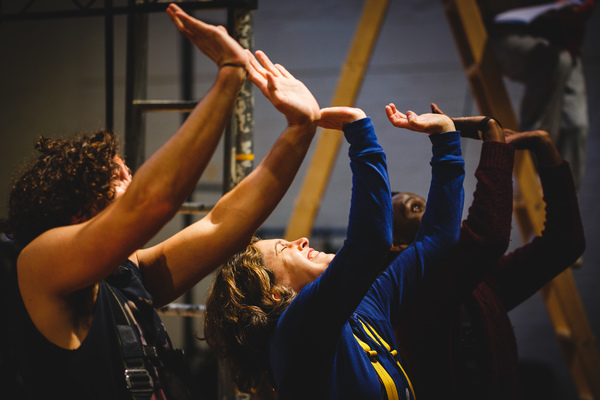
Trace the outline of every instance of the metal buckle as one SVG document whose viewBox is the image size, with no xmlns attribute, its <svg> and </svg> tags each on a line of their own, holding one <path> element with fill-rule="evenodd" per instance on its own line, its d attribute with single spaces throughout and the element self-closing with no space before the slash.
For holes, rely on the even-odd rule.
<svg viewBox="0 0 600 400">
<path fill-rule="evenodd" d="M 147 370 L 135 368 L 136 369 L 125 369 L 125 377 L 128 389 L 134 392 L 152 392 L 154 388 L 153 380 Z"/>
</svg>

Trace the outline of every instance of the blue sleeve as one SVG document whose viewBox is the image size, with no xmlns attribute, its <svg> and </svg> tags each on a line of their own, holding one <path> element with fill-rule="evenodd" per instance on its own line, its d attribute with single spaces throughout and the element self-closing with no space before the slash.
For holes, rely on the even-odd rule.
<svg viewBox="0 0 600 400">
<path fill-rule="evenodd" d="M 433 145 L 433 154 L 431 162 L 432 178 L 425 211 L 419 230 L 413 243 L 401 252 L 374 284 L 365 301 L 372 307 L 381 308 L 381 312 L 394 323 L 403 301 L 417 289 L 425 275 L 435 273 L 435 270 L 443 264 L 443 259 L 451 253 L 458 241 L 464 201 L 463 183 L 464 179 L 464 162 L 461 153 L 459 132 L 449 132 L 447 133 L 431 135 L 430 139 Z"/>
<path fill-rule="evenodd" d="M 353 122 L 344 127 L 345 139 L 350 143 L 349 154 L 352 173 L 352 194 L 347 236 L 343 245 L 324 273 L 300 292 L 279 320 L 278 330 L 282 328 L 297 337 L 303 337 L 316 329 L 327 332 L 327 338 L 320 337 L 321 346 L 329 340 L 336 341 L 343 326 L 349 317 L 359 304 L 377 276 L 381 272 L 384 258 L 392 244 L 392 214 L 391 195 L 386 163 L 385 153 L 378 143 L 370 117 Z"/>
</svg>

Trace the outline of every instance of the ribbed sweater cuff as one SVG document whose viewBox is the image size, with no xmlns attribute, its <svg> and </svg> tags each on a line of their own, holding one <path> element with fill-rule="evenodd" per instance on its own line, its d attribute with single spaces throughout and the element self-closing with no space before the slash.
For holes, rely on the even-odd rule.
<svg viewBox="0 0 600 400">
<path fill-rule="evenodd" d="M 492 168 L 508 170 L 512 173 L 515 156 L 515 147 L 511 144 L 501 142 L 489 141 L 485 141 L 482 145 L 479 167 L 479 169 L 488 169 Z"/>
</svg>

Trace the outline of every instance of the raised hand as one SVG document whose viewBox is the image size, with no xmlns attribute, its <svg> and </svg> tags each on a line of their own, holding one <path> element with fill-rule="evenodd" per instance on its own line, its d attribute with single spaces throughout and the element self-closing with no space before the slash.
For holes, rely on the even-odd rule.
<svg viewBox="0 0 600 400">
<path fill-rule="evenodd" d="M 169 17 L 180 32 L 198 48 L 203 53 L 208 57 L 215 62 L 218 67 L 222 67 L 225 64 L 236 64 L 247 68 L 249 62 L 247 54 L 242 46 L 234 39 L 229 35 L 225 27 L 221 26 L 217 26 L 205 23 L 189 15 L 178 6 L 174 4 L 170 4 L 166 11 Z"/>
<path fill-rule="evenodd" d="M 255 58 L 248 50 L 247 53 L 250 60 L 248 71 L 248 78 L 260 89 L 263 94 L 275 107 L 279 111 L 285 115 L 289 125 L 299 125 L 318 122 L 320 115 L 320 108 L 315 98 L 302 82 L 298 80 L 281 65 L 272 63 L 263 51 L 257 51 Z"/>
<path fill-rule="evenodd" d="M 556 166 L 561 164 L 563 160 L 558 151 L 549 134 L 545 131 L 540 130 L 532 131 L 518 132 L 508 129 L 504 129 L 504 133 L 507 143 L 511 143 L 517 150 L 529 150 L 535 154 L 539 166 L 543 167 Z"/>
<path fill-rule="evenodd" d="M 342 130 L 343 126 L 354 121 L 365 118 L 367 116 L 362 109 L 351 107 L 327 107 L 322 109 L 321 110 L 321 115 L 319 123 L 319 126 L 327 129 Z"/>
<path fill-rule="evenodd" d="M 404 114 L 397 110 L 395 104 L 391 103 L 386 106 L 386 113 L 389 120 L 393 125 L 399 128 L 404 128 L 409 130 L 431 134 L 452 131 L 456 130 L 454 124 L 451 118 L 443 114 L 431 113 L 427 113 L 419 115 L 411 111 L 408 111 Z"/>
<path fill-rule="evenodd" d="M 451 118 L 455 125 L 456 130 L 460 131 L 461 137 L 476 139 L 480 139 L 486 141 L 491 141 L 504 142 L 505 140 L 502 129 L 495 119 L 489 119 L 482 127 L 481 122 L 487 117 L 481 116 L 471 116 L 467 117 L 451 117 Z M 434 102 L 430 105 L 432 113 L 446 115 Z"/>
</svg>

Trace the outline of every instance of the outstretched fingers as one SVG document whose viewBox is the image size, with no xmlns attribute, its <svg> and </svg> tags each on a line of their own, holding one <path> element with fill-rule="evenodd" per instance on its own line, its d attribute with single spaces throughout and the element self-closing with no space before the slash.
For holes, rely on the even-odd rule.
<svg viewBox="0 0 600 400">
<path fill-rule="evenodd" d="M 394 104 L 390 103 L 386 108 L 386 113 L 390 122 L 396 127 L 408 129 L 413 131 L 424 132 L 430 134 L 454 130 L 454 123 L 449 117 L 443 114 L 431 113 L 427 113 L 419 115 L 409 110 L 404 114 L 397 110 Z"/>
<path fill-rule="evenodd" d="M 392 103 L 391 103 L 385 107 L 387 117 L 392 124 L 393 125 L 400 128 L 404 128 L 408 121 L 406 115 L 397 110 L 396 106 Z"/>
<path fill-rule="evenodd" d="M 290 75 L 284 67 L 278 64 L 277 65 L 273 64 L 267 55 L 261 50 L 256 50 L 256 57 L 268 72 L 272 73 L 275 76 L 286 76 L 282 71 L 282 70 L 286 72 L 288 76 Z"/>
<path fill-rule="evenodd" d="M 221 26 L 216 26 L 205 23 L 189 15 L 178 6 L 172 3 L 167 9 L 167 14 L 178 30 L 182 34 L 189 40 L 203 53 L 212 60 L 220 67 L 226 64 L 240 64 L 247 67 L 248 63 L 248 58 L 244 50 L 240 44 L 228 34 L 226 29 Z"/>
</svg>

